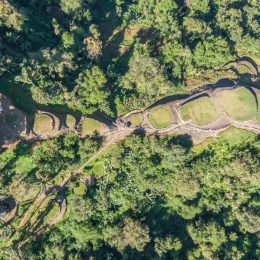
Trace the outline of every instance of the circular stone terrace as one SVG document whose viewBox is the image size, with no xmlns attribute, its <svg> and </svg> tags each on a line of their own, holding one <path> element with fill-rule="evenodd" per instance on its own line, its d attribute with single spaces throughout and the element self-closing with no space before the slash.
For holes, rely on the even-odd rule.
<svg viewBox="0 0 260 260">
<path fill-rule="evenodd" d="M 129 127 L 135 128 L 137 127 L 142 128 L 149 132 L 164 133 L 179 127 L 188 126 L 198 130 L 220 130 L 232 125 L 241 128 L 257 132 L 258 134 L 260 131 L 260 110 L 257 102 L 260 100 L 260 91 L 257 89 L 241 86 L 233 86 L 229 87 L 219 88 L 204 90 L 191 95 L 188 97 L 183 99 L 170 102 L 150 108 L 144 111 L 135 111 L 124 116 L 119 120 L 124 122 Z"/>
<path fill-rule="evenodd" d="M 142 130 L 149 134 L 163 135 L 164 134 L 188 134 L 197 139 L 203 139 L 212 136 L 216 136 L 219 132 L 225 130 L 228 126 L 233 126 L 258 133 L 260 133 L 260 112 L 258 102 L 260 99 L 260 90 L 247 87 L 235 86 L 201 90 L 182 99 L 171 101 L 166 103 L 151 107 L 145 110 L 136 110 L 118 118 L 115 122 L 109 121 L 105 123 L 95 119 L 84 116 L 77 118 L 71 115 L 65 115 L 65 123 L 61 123 L 62 120 L 57 116 L 48 112 L 38 111 L 34 118 L 34 123 L 32 129 L 33 135 L 28 135 L 27 138 L 47 139 L 73 131 L 83 138 L 97 134 L 109 139 L 107 141 L 111 143 L 118 141 L 135 131 Z M 24 114 L 12 106 L 7 98 L 2 98 L 2 111 L 0 115 L 1 123 L 0 127 L 1 133 L 1 137 L 4 141 L 4 144 L 10 144 L 18 137 L 26 133 L 26 118 Z"/>
</svg>

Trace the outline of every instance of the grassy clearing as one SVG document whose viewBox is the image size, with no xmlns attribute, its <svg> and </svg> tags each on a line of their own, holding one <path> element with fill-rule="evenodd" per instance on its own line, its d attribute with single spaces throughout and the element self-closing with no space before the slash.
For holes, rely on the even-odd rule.
<svg viewBox="0 0 260 260">
<path fill-rule="evenodd" d="M 86 185 L 82 183 L 80 183 L 75 187 L 73 189 L 74 194 L 81 196 L 83 196 L 86 192 Z"/>
<path fill-rule="evenodd" d="M 243 87 L 242 87 L 232 90 L 223 90 L 218 93 L 217 98 L 218 101 L 222 106 L 229 117 L 235 120 L 242 121 L 244 121 L 249 120 L 254 118 L 256 114 L 256 103 L 255 98 L 251 92 L 247 89 Z"/>
<path fill-rule="evenodd" d="M 105 161 L 101 160 L 97 162 L 96 162 L 93 167 L 92 170 L 92 174 L 96 176 L 102 176 L 104 168 L 104 162 Z"/>
<path fill-rule="evenodd" d="M 60 174 L 56 176 L 53 180 L 53 184 L 58 185 L 60 185 L 61 181 L 62 183 L 63 178 Z"/>
<path fill-rule="evenodd" d="M 197 145 L 193 146 L 192 151 L 197 154 L 201 152 L 209 146 L 209 145 L 219 141 L 223 141 L 227 142 L 230 146 L 233 146 L 238 145 L 244 142 L 252 139 L 256 137 L 256 134 L 250 131 L 233 127 L 229 127 L 228 129 L 220 133 L 217 138 L 210 137 L 201 143 Z"/>
<path fill-rule="evenodd" d="M 260 66 L 260 58 L 256 56 L 252 55 L 245 54 L 241 54 L 240 56 L 244 56 L 249 58 L 253 60 L 256 64 L 259 68 Z"/>
<path fill-rule="evenodd" d="M 137 127 L 141 125 L 143 119 L 141 113 L 138 113 L 134 114 L 130 116 L 129 115 L 128 122 L 130 122 L 132 128 L 133 127 Z"/>
<path fill-rule="evenodd" d="M 210 123 L 216 121 L 219 115 L 219 112 L 212 100 L 208 97 L 202 97 L 187 103 L 181 107 L 181 111 L 180 109 L 182 119 L 185 121 L 192 120 L 193 123 L 197 125 L 205 125 Z"/>
<path fill-rule="evenodd" d="M 68 128 L 73 129 L 74 128 L 76 124 L 76 120 L 74 116 L 73 118 L 73 116 L 68 114 L 66 117 L 66 124 Z"/>
<path fill-rule="evenodd" d="M 173 116 L 171 112 L 170 111 L 170 107 L 164 107 L 160 106 L 150 110 L 149 119 L 149 120 L 151 124 L 154 128 L 161 129 L 166 127 L 170 125 L 173 120 Z"/>
<path fill-rule="evenodd" d="M 33 131 L 37 134 L 41 135 L 45 135 L 49 133 L 53 128 L 52 124 L 53 122 L 52 118 L 49 115 L 45 114 L 39 114 L 41 115 L 36 115 L 34 124 Z"/>
<path fill-rule="evenodd" d="M 97 177 L 101 176 L 103 175 L 104 167 L 104 155 L 104 154 L 100 156 L 102 157 L 100 157 L 95 161 L 85 168 L 85 175 L 88 176 L 93 175 Z"/>
<path fill-rule="evenodd" d="M 81 127 L 81 135 L 84 137 L 89 135 L 93 135 L 96 132 L 98 132 L 105 128 L 105 126 L 104 124 L 100 122 L 90 118 L 87 118 L 83 120 Z"/>
<path fill-rule="evenodd" d="M 237 69 L 237 70 L 239 74 L 252 74 L 252 70 L 245 64 L 240 64 L 234 67 Z"/>
<path fill-rule="evenodd" d="M 252 138 L 256 137 L 256 134 L 253 132 L 242 129 L 237 128 L 233 127 L 231 127 L 224 131 L 219 134 L 219 138 L 226 141 L 231 145 L 237 145 Z"/>
</svg>

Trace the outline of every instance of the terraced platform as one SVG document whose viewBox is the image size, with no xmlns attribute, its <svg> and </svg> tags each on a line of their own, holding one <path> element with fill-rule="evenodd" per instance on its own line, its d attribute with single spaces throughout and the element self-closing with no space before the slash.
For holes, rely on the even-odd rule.
<svg viewBox="0 0 260 260">
<path fill-rule="evenodd" d="M 209 136 L 215 136 L 221 131 L 225 130 L 227 127 L 232 126 L 260 133 L 260 113 L 258 103 L 260 96 L 260 90 L 253 88 L 233 85 L 228 87 L 205 89 L 196 92 L 185 98 L 157 105 L 142 111 L 133 111 L 113 122 L 111 121 L 107 124 L 96 119 L 83 116 L 79 120 L 70 115 L 65 115 L 66 120 L 63 126 L 61 120 L 57 115 L 42 111 L 38 111 L 34 119 L 34 123 L 29 135 L 26 136 L 27 139 L 47 139 L 73 131 L 83 138 L 96 134 L 103 136 L 112 142 L 119 140 L 137 130 L 142 130 L 149 134 L 163 135 L 166 134 L 188 134 L 197 139 L 205 138 Z M 3 108 L 0 117 L 2 124 L 0 125 L 2 145 L 9 144 L 26 133 L 26 118 L 24 114 L 12 106 L 7 98 L 2 101 Z"/>
</svg>

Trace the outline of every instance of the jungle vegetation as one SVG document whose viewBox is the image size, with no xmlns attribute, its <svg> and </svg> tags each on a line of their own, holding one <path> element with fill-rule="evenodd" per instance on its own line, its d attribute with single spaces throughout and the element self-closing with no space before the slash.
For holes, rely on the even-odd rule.
<svg viewBox="0 0 260 260">
<path fill-rule="evenodd" d="M 20 143 L 0 152 L 0 216 L 2 211 L 1 201 L 10 196 L 14 197 L 19 205 L 15 219 L 9 224 L 0 221 L 0 259 L 203 259 L 260 259 L 259 234 L 260 230 L 259 197 L 260 141 L 259 136 L 245 131 L 232 129 L 215 140 L 208 140 L 197 146 L 193 144 L 190 136 L 149 136 L 141 131 L 112 146 L 84 168 L 81 178 L 94 178 L 93 182 L 84 189 L 77 185 L 78 179 L 73 180 L 59 192 L 67 201 L 66 213 L 58 224 L 50 227 L 43 234 L 36 236 L 28 226 L 19 229 L 19 223 L 39 192 L 47 185 L 60 183 L 67 173 L 71 173 L 100 150 L 104 140 L 97 134 L 81 138 L 73 132 L 42 141 Z M 224 65 L 245 55 L 249 57 L 260 57 L 260 6 L 258 0 L 77 0 L 0 0 L 0 91 L 9 96 L 15 105 L 29 115 L 36 108 L 50 108 L 56 111 L 72 111 L 78 115 L 98 113 L 114 118 L 135 109 L 143 109 L 165 96 L 188 93 L 197 86 L 189 85 L 193 80 L 204 77 L 209 78 L 223 71 Z M 31 218 L 39 217 L 48 209 L 41 210 Z"/>
</svg>

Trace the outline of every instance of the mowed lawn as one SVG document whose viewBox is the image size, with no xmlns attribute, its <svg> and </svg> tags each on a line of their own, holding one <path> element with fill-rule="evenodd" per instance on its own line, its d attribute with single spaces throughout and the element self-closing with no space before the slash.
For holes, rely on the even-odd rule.
<svg viewBox="0 0 260 260">
<path fill-rule="evenodd" d="M 92 135 L 96 132 L 98 132 L 104 129 L 105 127 L 106 126 L 102 123 L 98 121 L 91 118 L 85 118 L 82 123 L 81 130 L 81 135 L 84 137 L 88 135 Z"/>
<path fill-rule="evenodd" d="M 161 129 L 166 127 L 170 125 L 174 119 L 169 107 L 168 106 L 162 107 L 164 106 L 160 106 L 150 110 L 149 119 L 149 121 L 154 128 Z"/>
<path fill-rule="evenodd" d="M 241 87 L 236 89 L 230 90 L 223 90 L 218 93 L 217 92 L 217 97 L 218 103 L 222 106 L 224 110 L 230 118 L 231 118 L 238 121 L 244 121 L 249 120 L 255 118 L 256 114 L 257 107 L 256 106 L 256 101 L 254 96 L 248 89 L 244 87 Z"/>
<path fill-rule="evenodd" d="M 219 116 L 219 112 L 217 108 L 213 102 L 209 97 L 201 97 L 197 99 L 189 102 L 182 106 L 180 111 L 182 119 L 185 121 L 191 120 L 194 124 L 199 125 L 206 125 L 213 122 L 217 120 Z"/>
<path fill-rule="evenodd" d="M 38 114 L 40 115 L 36 115 L 34 123 L 33 130 L 36 134 L 41 135 L 45 135 L 49 133 L 49 132 L 53 130 L 53 120 L 49 115 L 45 114 Z"/>
</svg>

